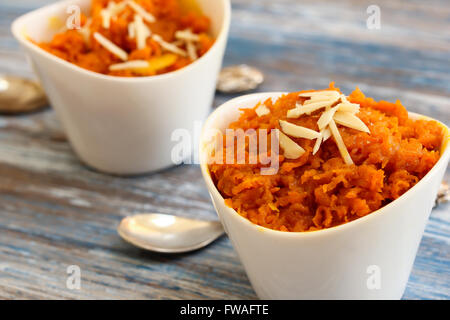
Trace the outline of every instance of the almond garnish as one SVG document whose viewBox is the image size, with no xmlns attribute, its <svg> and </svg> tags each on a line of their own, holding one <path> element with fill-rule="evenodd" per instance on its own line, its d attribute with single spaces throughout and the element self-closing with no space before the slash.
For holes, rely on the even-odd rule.
<svg viewBox="0 0 450 320">
<path fill-rule="evenodd" d="M 289 118 L 298 118 L 302 115 L 305 114 L 309 115 L 314 112 L 327 107 L 331 106 L 334 102 L 326 101 L 323 101 L 319 102 L 313 103 L 306 105 L 302 105 L 298 103 L 297 102 L 296 108 L 292 109 L 288 111 L 287 116 Z"/>
<path fill-rule="evenodd" d="M 321 131 L 319 139 L 318 137 L 317 139 L 313 149 L 313 155 L 315 155 L 318 151 L 320 147 L 323 140 L 324 135 L 323 132 L 324 131 Z"/>
<path fill-rule="evenodd" d="M 111 25 L 111 20 L 116 19 L 119 14 L 128 6 L 134 11 L 134 20 L 128 23 L 127 27 L 128 33 L 128 38 L 136 40 L 136 45 L 137 49 L 144 49 L 147 45 L 147 39 L 150 37 L 160 45 L 163 50 L 185 57 L 189 57 L 192 62 L 199 58 L 198 51 L 198 44 L 200 40 L 200 35 L 195 33 L 190 29 L 179 30 L 174 33 L 176 41 L 170 43 L 166 41 L 159 35 L 152 32 L 146 23 L 152 23 L 156 22 L 156 18 L 142 6 L 135 1 L 131 0 L 126 0 L 118 2 L 114 1 L 109 1 L 107 6 L 100 11 L 102 28 L 109 29 Z M 128 61 L 128 53 L 103 35 L 98 32 L 94 34 L 94 38 L 106 49 L 122 60 Z M 78 30 L 83 36 L 87 43 L 90 36 L 90 30 L 88 26 L 90 22 Z M 113 66 L 112 69 L 122 68 L 122 65 L 118 64 L 120 66 Z M 185 45 L 185 50 L 179 47 Z M 135 65 L 131 62 L 130 66 Z"/>
<path fill-rule="evenodd" d="M 136 34 L 136 29 L 134 21 L 128 24 L 128 37 L 131 39 L 135 38 Z"/>
<path fill-rule="evenodd" d="M 357 104 L 343 102 L 337 105 L 338 108 L 338 111 L 347 112 L 349 112 L 355 114 L 359 112 L 360 106 Z"/>
<path fill-rule="evenodd" d="M 297 138 L 305 138 L 311 140 L 319 138 L 321 136 L 319 132 L 300 126 L 291 123 L 283 120 L 279 120 L 279 123 L 281 128 L 284 133 L 290 136 Z"/>
<path fill-rule="evenodd" d="M 149 62 L 145 60 L 132 60 L 122 63 L 121 63 L 110 65 L 109 70 L 113 71 L 124 70 L 131 70 L 147 68 L 149 67 Z"/>
<path fill-rule="evenodd" d="M 303 93 L 298 96 L 302 97 L 311 98 L 305 101 L 303 105 L 299 103 L 297 103 L 295 108 L 288 111 L 287 118 L 297 118 L 304 114 L 310 115 L 312 113 L 317 111 L 321 109 L 330 107 L 339 100 L 340 96 L 337 91 L 319 91 L 317 92 L 313 92 Z"/>
<path fill-rule="evenodd" d="M 326 127 L 327 127 L 330 122 L 333 118 L 333 117 L 337 110 L 337 107 L 334 107 L 330 109 L 323 112 L 317 123 L 319 128 L 321 131 Z"/>
<path fill-rule="evenodd" d="M 200 40 L 200 36 L 196 34 L 194 34 L 190 29 L 186 29 L 184 30 L 176 31 L 175 34 L 175 38 L 179 40 L 189 41 L 193 42 L 197 42 Z"/>
<path fill-rule="evenodd" d="M 139 14 L 135 14 L 134 19 L 134 24 L 136 36 L 136 41 L 137 47 L 138 49 L 142 49 L 146 47 L 146 42 L 147 38 L 151 35 L 151 31 L 143 21 L 143 19 Z"/>
<path fill-rule="evenodd" d="M 193 61 L 198 59 L 197 48 L 197 47 L 193 41 L 187 41 L 186 44 L 187 52 L 190 59 L 191 60 Z"/>
<path fill-rule="evenodd" d="M 101 10 L 100 14 L 102 18 L 102 27 L 106 29 L 110 29 L 110 22 L 112 18 L 116 18 L 119 13 L 125 9 L 127 3 L 123 2 L 117 3 L 113 1 L 110 1 L 107 7 Z"/>
<path fill-rule="evenodd" d="M 334 120 L 331 120 L 330 124 L 329 122 L 329 127 L 333 136 L 335 140 L 342 157 L 344 160 L 346 164 L 350 165 L 354 164 L 354 163 L 342 138 Z"/>
<path fill-rule="evenodd" d="M 319 96 L 319 97 L 313 99 L 313 98 L 310 99 L 303 102 L 303 106 L 304 106 L 321 102 L 329 102 L 330 100 L 329 96 L 325 96 L 323 97 Z"/>
<path fill-rule="evenodd" d="M 156 20 L 154 16 L 147 11 L 141 6 L 137 3 L 131 0 L 130 1 L 126 1 L 126 4 L 129 6 L 146 21 L 150 23 L 154 23 Z"/>
<path fill-rule="evenodd" d="M 175 38 L 179 41 L 181 45 L 185 43 L 188 56 L 189 56 L 190 60 L 194 61 L 194 60 L 198 59 L 197 48 L 197 44 L 200 40 L 200 36 L 199 35 L 192 32 L 191 29 L 184 29 L 186 30 L 181 30 L 176 32 L 175 34 Z"/>
<path fill-rule="evenodd" d="M 367 133 L 371 133 L 369 129 L 364 122 L 355 115 L 351 113 L 347 112 L 343 112 L 339 111 L 334 116 L 334 121 L 338 124 L 357 130 L 362 131 Z"/>
<path fill-rule="evenodd" d="M 331 136 L 331 132 L 329 128 L 327 128 L 322 131 L 323 141 L 321 142 L 324 142 L 328 140 Z"/>
<path fill-rule="evenodd" d="M 305 153 L 305 150 L 294 141 L 284 134 L 279 130 L 277 130 L 278 139 L 281 147 L 284 151 L 284 157 L 288 159 L 297 159 Z"/>
<path fill-rule="evenodd" d="M 313 149 L 313 156 L 319 151 L 321 144 L 328 140 L 332 135 L 346 164 L 351 165 L 353 161 L 344 142 L 336 124 L 341 125 L 370 134 L 370 130 L 362 120 L 356 116 L 360 109 L 360 105 L 348 101 L 346 96 L 334 90 L 319 91 L 302 93 L 298 97 L 309 98 L 303 104 L 297 103 L 294 109 L 288 110 L 287 114 L 287 118 L 298 118 L 304 114 L 309 115 L 314 112 L 325 109 L 319 118 L 317 124 L 319 128 L 320 132 L 299 126 L 283 120 L 279 120 L 280 127 L 285 134 L 296 138 L 317 139 Z"/>
<path fill-rule="evenodd" d="M 111 13 L 109 11 L 105 10 L 101 10 L 100 14 L 102 18 L 102 27 L 105 29 L 109 29 L 110 25 Z"/>
<path fill-rule="evenodd" d="M 270 113 L 270 109 L 264 104 L 261 105 L 255 109 L 255 111 L 259 118 L 260 117 L 266 115 Z"/>
<path fill-rule="evenodd" d="M 125 61 L 129 58 L 127 52 L 122 49 L 113 43 L 113 42 L 106 38 L 101 34 L 95 31 L 94 36 L 95 40 L 100 43 L 103 47 L 121 59 Z"/>
<path fill-rule="evenodd" d="M 160 35 L 154 34 L 152 37 L 153 40 L 159 43 L 161 47 L 167 51 L 169 51 L 180 55 L 184 57 L 188 56 L 187 55 L 187 52 L 179 48 L 171 43 L 169 43 L 163 40 L 163 39 Z"/>
</svg>

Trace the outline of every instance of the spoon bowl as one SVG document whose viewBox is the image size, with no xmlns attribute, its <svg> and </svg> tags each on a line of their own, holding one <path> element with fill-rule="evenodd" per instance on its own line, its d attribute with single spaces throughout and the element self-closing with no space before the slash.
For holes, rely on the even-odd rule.
<svg viewBox="0 0 450 320">
<path fill-rule="evenodd" d="M 44 91 L 39 83 L 28 79 L 9 75 L 0 75 L 0 114 L 14 114 L 31 112 L 42 108 L 48 105 L 48 102 Z"/>
<path fill-rule="evenodd" d="M 182 253 L 196 250 L 205 247 L 225 233 L 220 223 L 216 221 L 205 221 L 179 217 L 171 215 L 153 213 L 148 214 L 141 214 L 124 218 L 118 227 L 118 233 L 124 240 L 136 246 L 146 250 L 165 253 Z"/>
</svg>

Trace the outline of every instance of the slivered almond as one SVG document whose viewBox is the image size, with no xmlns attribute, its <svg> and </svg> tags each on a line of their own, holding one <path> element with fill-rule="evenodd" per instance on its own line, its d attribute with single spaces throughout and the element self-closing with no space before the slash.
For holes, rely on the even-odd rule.
<svg viewBox="0 0 450 320">
<path fill-rule="evenodd" d="M 113 71 L 122 70 L 131 70 L 147 68 L 149 67 L 149 62 L 145 60 L 132 60 L 123 63 L 115 64 L 109 66 L 109 70 Z"/>
<path fill-rule="evenodd" d="M 300 126 L 291 123 L 283 120 L 279 120 L 279 123 L 283 132 L 288 135 L 293 137 L 300 138 L 304 138 L 312 140 L 312 139 L 316 139 L 320 137 L 320 133 L 310 129 Z"/>
<path fill-rule="evenodd" d="M 111 14 L 110 11 L 104 9 L 100 11 L 100 14 L 102 18 L 102 27 L 105 29 L 109 29 L 110 25 Z"/>
<path fill-rule="evenodd" d="M 351 165 L 354 164 L 354 163 L 342 138 L 334 120 L 330 120 L 329 127 L 337 145 L 341 155 L 347 165 Z"/>
<path fill-rule="evenodd" d="M 359 118 L 353 114 L 352 113 L 339 111 L 334 116 L 334 121 L 338 124 L 357 130 L 365 132 L 370 134 L 370 131 L 366 124 Z"/>
<path fill-rule="evenodd" d="M 315 155 L 318 151 L 320 147 L 323 140 L 323 132 L 321 132 L 320 135 L 321 136 L 317 139 L 313 149 L 313 155 Z"/>
<path fill-rule="evenodd" d="M 355 114 L 359 112 L 360 108 L 359 104 L 355 104 L 346 102 L 343 102 L 337 105 L 338 108 L 338 111 L 354 113 Z"/>
<path fill-rule="evenodd" d="M 103 47 L 121 59 L 125 61 L 129 58 L 127 52 L 122 49 L 113 43 L 113 42 L 106 38 L 104 36 L 97 32 L 95 32 L 94 35 L 95 40 L 100 43 Z"/>
<path fill-rule="evenodd" d="M 300 107 L 301 108 L 303 106 L 299 103 L 297 103 L 295 108 L 291 109 L 287 111 L 287 117 L 290 118 L 296 118 L 300 117 L 301 113 Z"/>
<path fill-rule="evenodd" d="M 193 41 L 187 41 L 186 43 L 186 47 L 189 58 L 193 61 L 198 60 L 197 47 Z"/>
<path fill-rule="evenodd" d="M 311 99 L 304 101 L 303 105 L 309 105 L 315 103 L 328 101 L 332 100 L 329 96 L 325 96 L 323 97 L 311 98 Z"/>
<path fill-rule="evenodd" d="M 259 118 L 260 117 L 266 115 L 270 113 L 270 109 L 264 104 L 260 105 L 257 109 L 256 107 L 255 111 Z"/>
<path fill-rule="evenodd" d="M 284 134 L 281 131 L 277 130 L 278 138 L 280 145 L 284 152 L 284 157 L 288 159 L 297 159 L 305 153 L 305 150 L 294 141 Z"/>
<path fill-rule="evenodd" d="M 322 132 L 323 140 L 322 142 L 324 142 L 328 140 L 331 136 L 331 132 L 329 128 L 325 128 Z"/>
<path fill-rule="evenodd" d="M 301 114 L 305 114 L 309 115 L 314 112 L 323 108 L 329 107 L 335 103 L 335 100 L 327 100 L 329 101 L 318 102 L 309 104 L 300 108 L 301 112 Z"/>
<path fill-rule="evenodd" d="M 134 22 L 130 22 L 128 25 L 128 37 L 132 39 L 135 38 L 136 34 L 136 29 L 135 24 Z"/>
<path fill-rule="evenodd" d="M 184 43 L 185 45 L 185 41 L 181 40 L 175 40 L 177 41 L 173 41 L 172 44 L 173 45 L 177 46 L 178 47 L 183 45 Z"/>
<path fill-rule="evenodd" d="M 111 4 L 110 10 L 112 17 L 113 17 L 117 16 L 120 12 L 124 10 L 128 3 L 124 2 L 115 3 L 111 1 L 109 4 L 110 6 Z"/>
<path fill-rule="evenodd" d="M 106 29 L 110 29 L 110 22 L 112 18 L 116 18 L 117 15 L 125 8 L 127 4 L 124 2 L 117 3 L 113 1 L 110 1 L 107 7 L 101 10 L 100 15 L 101 13 L 102 19 L 102 27 Z"/>
<path fill-rule="evenodd" d="M 160 36 L 155 34 L 152 37 L 152 39 L 159 43 L 162 48 L 168 51 L 175 53 L 184 57 L 188 56 L 187 55 L 187 52 L 181 49 L 174 45 L 163 40 L 164 39 Z"/>
<path fill-rule="evenodd" d="M 338 108 L 336 107 L 334 107 L 330 109 L 323 112 L 317 123 L 319 128 L 319 130 L 323 130 L 329 124 L 332 119 Z"/>
<path fill-rule="evenodd" d="M 146 21 L 150 23 L 154 23 L 156 20 L 154 16 L 147 11 L 141 6 L 137 3 L 131 0 L 125 2 L 138 14 Z"/>
<path fill-rule="evenodd" d="M 147 38 L 151 35 L 151 32 L 143 21 L 143 19 L 139 14 L 135 14 L 134 19 L 134 23 L 136 35 L 136 41 L 137 47 L 138 49 L 142 49 L 146 47 L 146 42 Z"/>
<path fill-rule="evenodd" d="M 285 121 L 279 120 L 280 125 L 283 132 L 288 135 L 299 138 L 317 139 L 313 148 L 313 154 L 317 153 L 323 143 L 333 136 L 342 157 L 346 164 L 353 164 L 353 161 L 338 129 L 336 123 L 358 130 L 365 132 L 370 133 L 369 128 L 356 115 L 360 110 L 359 104 L 349 102 L 345 95 L 333 90 L 325 90 L 321 91 L 308 92 L 299 94 L 299 97 L 310 98 L 301 104 L 297 103 L 295 108 L 287 111 L 287 118 L 298 118 L 304 114 L 310 115 L 314 112 L 321 110 L 321 114 L 317 123 L 320 131 L 318 132 Z"/>
<path fill-rule="evenodd" d="M 189 29 L 185 29 L 187 30 L 182 30 L 175 32 L 175 38 L 181 40 L 196 42 L 197 42 L 200 40 L 200 36 L 194 33 Z"/>
<path fill-rule="evenodd" d="M 120 12 L 124 10 L 127 4 L 126 2 L 119 2 L 109 1 L 109 2 L 106 8 L 102 9 L 107 11 L 110 13 L 111 17 L 113 17 L 117 16 Z"/>
<path fill-rule="evenodd" d="M 296 108 L 289 110 L 288 109 L 287 117 L 290 118 L 297 118 L 304 114 L 310 115 L 310 114 L 323 108 L 329 107 L 335 103 L 335 101 L 331 100 L 327 101 L 323 101 L 323 102 L 312 103 L 307 105 L 303 105 L 297 104 Z"/>
</svg>

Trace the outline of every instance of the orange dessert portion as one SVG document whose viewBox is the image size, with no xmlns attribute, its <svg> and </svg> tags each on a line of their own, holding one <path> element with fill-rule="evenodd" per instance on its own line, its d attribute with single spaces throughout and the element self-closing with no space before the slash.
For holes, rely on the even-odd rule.
<svg viewBox="0 0 450 320">
<path fill-rule="evenodd" d="M 395 103 L 383 101 L 377 102 L 365 96 L 358 88 L 347 97 L 331 84 L 329 89 L 320 91 L 304 91 L 287 94 L 274 101 L 270 99 L 250 109 L 243 109 L 239 119 L 229 125 L 229 129 L 279 129 L 279 170 L 273 175 L 260 175 L 261 164 L 227 164 L 211 163 L 209 168 L 213 181 L 224 198 L 227 205 L 255 224 L 275 230 L 297 232 L 318 230 L 344 224 L 369 214 L 398 198 L 426 175 L 439 159 L 444 133 L 443 127 L 434 121 L 410 119 L 406 110 L 399 101 Z M 230 152 L 224 143 L 223 154 Z M 247 144 L 246 156 L 249 157 Z"/>
<path fill-rule="evenodd" d="M 90 17 L 81 14 L 78 27 L 75 23 L 73 30 L 65 28 L 62 32 L 57 33 L 49 43 L 38 43 L 41 48 L 67 61 L 89 70 L 107 75 L 127 77 L 148 76 L 166 73 L 180 69 L 188 65 L 206 53 L 215 42 L 208 34 L 210 27 L 210 19 L 203 15 L 193 0 L 92 0 Z"/>
</svg>

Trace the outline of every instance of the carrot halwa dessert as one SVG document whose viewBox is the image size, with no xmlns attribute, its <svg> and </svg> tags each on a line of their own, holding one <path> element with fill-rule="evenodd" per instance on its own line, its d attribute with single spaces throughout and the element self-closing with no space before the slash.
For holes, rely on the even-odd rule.
<svg viewBox="0 0 450 320">
<path fill-rule="evenodd" d="M 406 110 L 399 101 L 392 103 L 384 101 L 377 102 L 365 96 L 358 88 L 349 96 L 344 96 L 332 83 L 329 89 L 318 91 L 304 91 L 287 94 L 274 101 L 270 99 L 250 109 L 242 109 L 239 120 L 229 124 L 229 129 L 265 129 L 277 134 L 280 148 L 276 157 L 279 161 L 279 169 L 273 175 L 262 175 L 260 169 L 265 166 L 259 161 L 255 164 L 232 164 L 211 163 L 209 167 L 212 179 L 228 205 L 253 223 L 276 230 L 294 232 L 319 230 L 339 225 L 365 216 L 398 198 L 417 183 L 438 161 L 444 134 L 443 127 L 434 121 L 410 119 Z M 230 151 L 224 143 L 223 155 Z M 246 156 L 249 156 L 248 140 L 246 146 Z M 236 148 L 236 138 L 232 149 Z"/>
<path fill-rule="evenodd" d="M 41 48 L 67 61 L 89 70 L 108 75 L 129 77 L 136 76 L 150 76 L 175 71 L 188 65 L 206 53 L 215 42 L 208 34 L 210 23 L 208 17 L 204 16 L 193 0 L 92 0 L 92 4 L 90 17 L 81 14 L 79 28 L 65 30 L 55 35 L 51 42 L 38 44 Z"/>
</svg>

